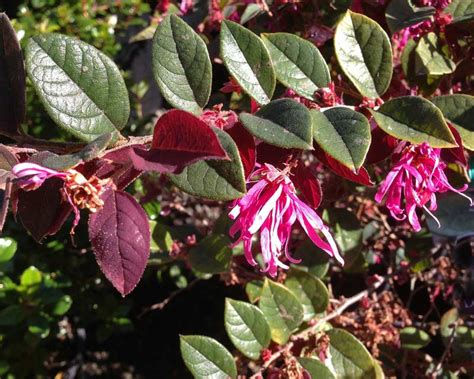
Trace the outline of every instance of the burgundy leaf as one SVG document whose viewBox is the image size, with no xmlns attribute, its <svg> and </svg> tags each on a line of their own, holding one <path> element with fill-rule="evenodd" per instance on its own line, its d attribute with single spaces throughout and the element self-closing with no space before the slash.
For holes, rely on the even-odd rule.
<svg viewBox="0 0 474 379">
<path fill-rule="evenodd" d="M 10 178 L 8 178 L 5 184 L 4 189 L 0 190 L 0 204 L 1 202 L 0 211 L 0 234 L 3 230 L 3 229 L 6 219 L 8 212 L 10 201 L 12 189 L 12 183 Z"/>
<path fill-rule="evenodd" d="M 357 173 L 354 172 L 331 157 L 322 150 L 315 144 L 312 152 L 320 162 L 327 166 L 332 171 L 338 175 L 346 179 L 363 185 L 370 186 L 374 184 L 371 179 L 366 169 L 363 167 L 360 168 Z"/>
<path fill-rule="evenodd" d="M 305 166 L 301 160 L 293 171 L 293 175 L 292 180 L 296 187 L 302 194 L 305 199 L 312 207 L 316 209 L 320 205 L 322 198 L 322 193 L 320 184 L 318 180 L 309 168 Z"/>
<path fill-rule="evenodd" d="M 368 165 L 377 163 L 387 158 L 391 155 L 398 144 L 398 140 L 384 132 L 382 129 L 377 126 L 371 130 L 371 143 L 365 162 Z"/>
<path fill-rule="evenodd" d="M 137 151 L 136 154 L 149 161 L 166 166 L 173 165 L 177 167 L 179 172 L 186 166 L 200 160 L 209 159 L 228 158 L 227 155 L 214 131 L 206 123 L 190 113 L 180 110 L 171 110 L 163 115 L 156 123 L 154 130 L 152 145 L 148 154 L 145 150 Z"/>
<path fill-rule="evenodd" d="M 225 130 L 232 138 L 237 145 L 244 169 L 244 173 L 246 178 L 252 173 L 255 166 L 256 160 L 256 151 L 255 140 L 253 136 L 243 127 L 241 123 L 236 123 L 232 128 Z"/>
<path fill-rule="evenodd" d="M 150 251 L 150 232 L 149 223 L 145 212 L 131 195 L 125 192 L 109 189 L 100 197 L 105 201 L 102 209 L 96 213 L 91 214 L 89 220 L 89 237 L 99 266 L 106 277 L 119 292 L 124 296 L 130 293 L 135 287 L 141 278 L 146 266 Z"/>
<path fill-rule="evenodd" d="M 449 163 L 457 163 L 466 168 L 468 164 L 466 158 L 464 149 L 462 139 L 458 131 L 452 126 L 448 122 L 448 127 L 449 127 L 456 141 L 458 147 L 452 148 L 441 149 L 441 158 Z"/>
<path fill-rule="evenodd" d="M 23 122 L 25 114 L 25 74 L 23 60 L 19 43 L 14 30 L 8 17 L 5 13 L 0 13 L 0 129 L 6 132 L 16 134 L 21 123 Z"/>
<path fill-rule="evenodd" d="M 265 163 L 269 163 L 276 167 L 281 169 L 284 168 L 284 165 L 292 155 L 297 153 L 299 151 L 296 149 L 286 149 L 278 147 L 262 142 L 257 144 L 256 152 L 257 150 L 257 162 L 262 164 Z"/>
<path fill-rule="evenodd" d="M 35 240 L 39 242 L 47 235 L 52 235 L 58 232 L 73 209 L 70 204 L 63 199 L 61 192 L 63 185 L 63 180 L 58 178 L 52 178 L 45 181 L 42 186 L 33 191 L 18 190 L 18 216 L 25 229 L 29 231 Z"/>
<path fill-rule="evenodd" d="M 19 162 L 15 155 L 10 150 L 7 146 L 0 144 L 0 169 L 7 170 L 11 170 L 12 167 Z"/>
</svg>

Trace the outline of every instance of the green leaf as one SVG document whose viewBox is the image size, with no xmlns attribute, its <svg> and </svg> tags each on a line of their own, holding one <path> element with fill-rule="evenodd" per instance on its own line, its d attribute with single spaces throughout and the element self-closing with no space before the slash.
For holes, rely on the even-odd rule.
<svg viewBox="0 0 474 379">
<path fill-rule="evenodd" d="M 30 333 L 35 335 L 43 339 L 47 337 L 48 336 L 50 332 L 49 321 L 43 316 L 36 316 L 28 320 L 28 330 Z"/>
<path fill-rule="evenodd" d="M 227 235 L 211 234 L 206 237 L 190 250 L 189 255 L 189 261 L 193 269 L 203 273 L 213 274 L 228 271 L 229 269 L 232 256 L 232 249 L 228 246 L 232 243 Z"/>
<path fill-rule="evenodd" d="M 325 311 L 329 303 L 329 294 L 328 290 L 322 281 L 316 277 L 304 271 L 292 267 L 285 282 L 285 286 L 293 292 L 293 293 L 301 303 L 304 309 L 304 321 L 308 321 L 315 317 L 317 314 Z"/>
<path fill-rule="evenodd" d="M 435 14 L 435 8 L 430 6 L 426 7 L 418 7 L 412 4 L 411 0 L 391 0 L 386 9 L 385 15 L 388 26 L 392 34 L 408 27 L 426 20 Z"/>
<path fill-rule="evenodd" d="M 0 263 L 4 263 L 7 262 L 12 259 L 15 254 L 17 250 L 17 242 L 11 238 L 6 237 L 8 238 L 0 238 Z"/>
<path fill-rule="evenodd" d="M 245 291 L 251 303 L 256 303 L 259 299 L 260 298 L 264 282 L 259 280 L 253 280 L 248 282 L 245 286 Z"/>
<path fill-rule="evenodd" d="M 262 38 L 269 51 L 275 71 L 276 76 L 279 81 L 286 86 L 292 89 L 300 95 L 312 100 L 315 91 L 322 87 L 327 87 L 331 80 L 328 67 L 320 52 L 314 44 L 293 34 L 287 33 L 274 33 L 270 34 L 263 34 Z"/>
<path fill-rule="evenodd" d="M 271 100 L 275 87 L 275 75 L 269 54 L 265 46 L 258 36 L 247 29 L 232 21 L 224 20 L 221 26 L 220 43 L 220 53 L 225 65 L 230 73 L 240 85 L 244 91 L 261 104 L 266 104 Z"/>
<path fill-rule="evenodd" d="M 35 286 L 40 284 L 42 280 L 42 273 L 36 267 L 32 266 L 30 266 L 23 272 L 20 278 L 20 282 L 22 286 L 30 287 L 31 286 Z"/>
<path fill-rule="evenodd" d="M 355 249 L 360 249 L 363 238 L 363 231 L 361 223 L 353 213 L 343 208 L 329 208 L 324 211 L 327 216 L 328 222 L 331 226 L 337 243 L 344 254 Z"/>
<path fill-rule="evenodd" d="M 446 7 L 444 11 L 449 14 L 453 15 L 453 22 L 463 22 L 468 21 L 474 18 L 474 0 L 452 0 L 450 4 Z"/>
<path fill-rule="evenodd" d="M 278 99 L 264 106 L 255 114 L 243 113 L 239 115 L 240 120 L 247 130 L 258 138 L 270 144 L 285 148 L 312 149 L 312 132 L 311 115 L 305 106 L 291 99 Z"/>
<path fill-rule="evenodd" d="M 180 336 L 180 347 L 182 357 L 187 367 L 196 379 L 221 379 L 236 378 L 237 374 L 236 366 L 232 356 L 225 347 L 215 340 L 206 336 L 190 335 L 185 336 Z"/>
<path fill-rule="evenodd" d="M 333 329 L 326 332 L 330 339 L 330 344 L 329 348 L 332 365 L 338 379 L 376 379 L 376 371 L 372 356 L 361 342 L 351 334 L 341 329 Z"/>
<path fill-rule="evenodd" d="M 222 146 L 229 156 L 230 160 L 213 160 L 201 161 L 186 167 L 180 175 L 170 175 L 171 182 L 183 191 L 196 196 L 216 200 L 229 201 L 240 197 L 244 195 L 246 191 L 246 187 L 243 167 L 237 147 L 235 143 L 227 133 L 218 129 L 214 129 L 219 138 L 220 142 Z"/>
<path fill-rule="evenodd" d="M 301 259 L 301 261 L 298 265 L 298 267 L 307 270 L 311 274 L 320 278 L 324 277 L 328 271 L 329 267 L 329 258 L 328 254 L 318 247 L 310 240 L 306 239 L 295 251 L 295 259 Z"/>
<path fill-rule="evenodd" d="M 250 3 L 252 4 L 248 4 L 241 16 L 240 20 L 240 24 L 244 24 L 264 12 L 260 4 Z"/>
<path fill-rule="evenodd" d="M 247 357 L 255 360 L 259 358 L 262 349 L 267 348 L 271 339 L 270 328 L 261 310 L 255 306 L 245 302 L 230 299 L 226 299 L 224 316 L 225 320 L 225 327 L 228 335 L 233 344 Z"/>
<path fill-rule="evenodd" d="M 130 111 L 128 92 L 123 79 L 116 65 L 105 55 L 93 47 L 77 39 L 59 34 L 43 34 L 32 37 L 28 42 L 26 48 L 26 66 L 28 74 L 36 90 L 48 113 L 57 124 L 77 137 L 85 141 L 91 141 L 103 134 L 122 129 L 127 123 Z"/>
<path fill-rule="evenodd" d="M 10 305 L 0 311 L 0 326 L 11 326 L 16 325 L 22 322 L 25 318 L 26 314 L 23 308 L 19 305 Z"/>
<path fill-rule="evenodd" d="M 365 116 L 360 113 L 345 107 L 334 107 L 322 112 L 316 109 L 310 110 L 313 126 L 313 135 L 315 140 L 324 151 L 341 163 L 352 170 L 358 170 L 363 164 L 370 146 L 371 140 L 371 134 L 369 122 Z"/>
<path fill-rule="evenodd" d="M 317 359 L 313 358 L 298 357 L 297 359 L 301 366 L 310 374 L 311 378 L 318 379 L 337 379 L 334 375 L 322 362 Z"/>
<path fill-rule="evenodd" d="M 430 336 L 424 331 L 420 329 L 413 327 L 407 327 L 400 330 L 400 335 L 401 347 L 405 349 L 416 350 L 420 349 L 426 346 L 431 340 Z"/>
<path fill-rule="evenodd" d="M 0 375 L 2 375 L 6 374 L 10 370 L 10 366 L 7 361 L 3 360 L 0 360 Z"/>
<path fill-rule="evenodd" d="M 201 113 L 202 109 L 208 102 L 212 84 L 212 66 L 205 42 L 187 23 L 177 16 L 172 15 L 163 19 L 157 29 L 152 42 L 153 70 L 154 77 L 165 99 L 174 107 L 197 114 Z"/>
<path fill-rule="evenodd" d="M 470 150 L 474 150 L 474 96 L 462 94 L 455 94 L 451 95 L 440 96 L 432 98 L 431 100 L 442 112 L 444 116 L 458 131 L 462 139 L 464 146 L 465 147 Z"/>
<path fill-rule="evenodd" d="M 361 94 L 370 98 L 377 98 L 384 94 L 390 83 L 392 75 L 392 55 L 390 41 L 384 30 L 374 21 L 366 16 L 348 11 L 337 26 L 334 38 L 335 53 L 338 60 L 339 64 L 344 72 Z"/>
<path fill-rule="evenodd" d="M 72 298 L 68 295 L 63 295 L 54 305 L 52 312 L 52 314 L 56 315 L 57 316 L 61 316 L 67 313 L 72 305 Z"/>
<path fill-rule="evenodd" d="M 392 99 L 386 102 L 380 107 L 378 111 L 371 111 L 378 125 L 387 133 L 397 138 L 417 144 L 428 142 L 431 147 L 438 148 L 455 147 L 457 146 L 454 138 L 446 123 L 440 110 L 431 102 L 423 98 L 415 96 L 405 96 Z"/>
<path fill-rule="evenodd" d="M 151 251 L 162 251 L 167 253 L 170 252 L 173 244 L 173 239 L 170 231 L 170 227 L 156 221 L 150 221 L 151 238 Z"/>
<path fill-rule="evenodd" d="M 293 331 L 299 327 L 303 320 L 304 316 L 304 308 L 297 298 L 289 289 L 282 285 L 266 278 L 260 298 L 259 306 L 266 318 L 270 327 L 272 340 L 279 344 L 283 344 L 287 342 Z"/>
<path fill-rule="evenodd" d="M 446 54 L 443 50 L 443 48 L 436 34 L 432 32 L 430 32 L 421 37 L 415 50 L 416 54 L 415 63 L 415 69 L 417 74 L 428 75 L 440 75 L 449 74 L 455 71 L 456 65 Z"/>
</svg>

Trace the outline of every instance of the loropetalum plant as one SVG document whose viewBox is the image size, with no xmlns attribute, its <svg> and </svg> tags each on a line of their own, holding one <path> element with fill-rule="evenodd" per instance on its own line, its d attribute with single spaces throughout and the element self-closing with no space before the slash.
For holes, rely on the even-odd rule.
<svg viewBox="0 0 474 379">
<path fill-rule="evenodd" d="M 28 40 L 23 58 L 14 30 L 5 14 L 0 16 L 1 101 L 0 134 L 14 142 L 0 146 L 1 184 L 4 192 L 1 216 L 2 226 L 9 209 L 38 242 L 58 232 L 72 214 L 71 238 L 81 217 L 87 216 L 89 237 L 97 262 L 107 279 L 124 297 L 136 287 L 147 265 L 151 240 L 148 216 L 126 188 L 146 172 L 164 173 L 174 187 L 196 197 L 220 202 L 232 223 L 229 232 L 230 239 L 210 235 L 202 241 L 208 249 L 224 240 L 224 249 L 242 247 L 245 259 L 261 277 L 267 274 L 281 283 L 267 279 L 255 297 L 260 307 L 228 299 L 225 314 L 230 339 L 246 357 L 265 361 L 256 377 L 295 346 L 288 339 L 305 321 L 310 323 L 297 337 L 304 339 L 321 330 L 325 322 L 313 323 L 316 314 L 326 311 L 325 284 L 309 274 L 292 268 L 283 286 L 284 271 L 300 261 L 293 255 L 293 239 L 307 238 L 341 266 L 345 259 L 319 209 L 323 195 L 320 184 L 328 172 L 360 186 L 379 188 L 372 193 L 376 202 L 384 202 L 394 220 L 408 223 L 418 232 L 423 211 L 436 220 L 437 194 L 451 191 L 466 197 L 466 208 L 473 203 L 463 192 L 468 184 L 451 184 L 449 168 L 466 173 L 468 150 L 474 149 L 472 86 L 460 70 L 466 57 L 472 57 L 472 36 L 467 28 L 474 15 L 473 2 L 424 0 L 354 1 L 351 6 L 318 7 L 316 2 L 250 2 L 224 5 L 211 1 L 208 16 L 195 30 L 179 17 L 195 13 L 193 3 L 185 0 L 178 4 L 163 0 L 158 7 L 158 24 L 152 40 L 154 78 L 171 109 L 158 118 L 151 136 L 125 136 L 120 133 L 129 118 L 130 108 L 126 86 L 113 60 L 84 42 L 61 34 L 35 35 Z M 383 377 L 377 363 L 354 337 L 340 329 L 327 331 L 326 349 L 320 347 L 318 359 L 303 357 L 285 369 L 287 374 L 320 377 L 347 377 L 344 364 L 336 364 L 336 356 L 344 360 L 348 349 L 366 358 L 351 377 Z M 235 377 L 238 371 L 228 350 L 207 336 L 182 336 L 181 345 L 184 361 L 196 377 Z M 25 70 L 51 119 L 81 142 L 59 142 L 39 140 L 24 134 L 20 127 L 25 118 Z M 221 89 L 232 109 L 219 104 L 209 108 L 214 67 L 224 64 L 230 79 Z M 309 286 L 316 287 L 304 308 L 293 293 L 309 293 Z M 219 54 L 210 58 L 207 42 L 219 41 Z M 271 340 L 286 347 L 273 355 L 267 349 Z M 232 327 L 232 319 L 245 327 L 241 334 Z M 372 284 L 375 289 L 382 284 L 376 280 Z M 252 335 L 248 343 L 242 333 Z"/>
</svg>

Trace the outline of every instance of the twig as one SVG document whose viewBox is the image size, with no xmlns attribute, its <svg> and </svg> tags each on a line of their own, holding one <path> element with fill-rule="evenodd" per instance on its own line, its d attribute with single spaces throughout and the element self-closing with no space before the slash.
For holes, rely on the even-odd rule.
<svg viewBox="0 0 474 379">
<path fill-rule="evenodd" d="M 305 339 L 315 332 L 326 322 L 341 315 L 346 309 L 362 300 L 365 297 L 379 288 L 386 280 L 386 278 L 382 278 L 371 286 L 371 287 L 347 299 L 338 307 L 333 311 L 324 317 L 320 319 L 313 325 L 299 333 L 293 336 L 291 341 L 286 344 L 279 350 L 272 355 L 262 366 L 259 371 L 250 377 L 250 379 L 255 379 L 260 378 L 262 373 L 274 362 L 281 357 L 284 353 L 289 351 L 293 348 L 295 340 Z"/>
<path fill-rule="evenodd" d="M 197 278 L 195 279 L 189 283 L 189 285 L 183 288 L 177 290 L 171 293 L 169 297 L 166 298 L 166 299 L 159 303 L 154 304 L 144 309 L 138 316 L 139 319 L 143 317 L 143 316 L 151 311 L 157 310 L 161 310 L 176 297 L 180 295 L 182 293 L 194 287 L 198 282 L 202 280 L 201 278 Z"/>
<path fill-rule="evenodd" d="M 447 345 L 438 363 L 434 369 L 431 375 L 433 379 L 437 377 L 438 372 L 440 372 L 442 368 L 443 363 L 447 357 L 451 349 L 455 337 L 457 325 L 457 322 L 455 322 Z"/>
</svg>

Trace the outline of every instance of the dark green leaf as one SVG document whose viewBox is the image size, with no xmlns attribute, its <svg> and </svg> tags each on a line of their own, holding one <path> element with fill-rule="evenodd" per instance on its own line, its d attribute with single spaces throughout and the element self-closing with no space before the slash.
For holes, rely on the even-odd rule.
<svg viewBox="0 0 474 379">
<path fill-rule="evenodd" d="M 225 327 L 228 335 L 234 345 L 246 356 L 255 360 L 259 358 L 261 350 L 268 347 L 271 338 L 269 326 L 261 310 L 255 306 L 245 302 L 230 299 L 226 299 L 225 310 Z"/>
<path fill-rule="evenodd" d="M 446 123 L 440 110 L 429 101 L 423 98 L 415 96 L 406 96 L 392 99 L 383 104 L 378 111 L 371 111 L 378 125 L 387 133 L 397 138 L 418 144 L 428 142 L 430 146 L 436 148 L 455 147 L 456 143 L 454 138 Z"/>
<path fill-rule="evenodd" d="M 26 313 L 24 309 L 19 305 L 10 305 L 0 310 L 0 326 L 11 326 L 16 325 L 22 322 L 26 318 Z"/>
<path fill-rule="evenodd" d="M 334 38 L 335 53 L 341 68 L 361 94 L 370 98 L 377 98 L 384 94 L 390 83 L 392 75 L 392 55 L 390 41 L 386 33 L 377 23 L 366 16 L 348 11 L 337 26 Z"/>
<path fill-rule="evenodd" d="M 279 344 L 283 344 L 287 342 L 293 331 L 302 323 L 304 315 L 304 309 L 301 303 L 289 289 L 282 285 L 266 279 L 262 291 L 259 303 L 259 306 L 268 322 L 270 327 L 272 340 Z"/>
<path fill-rule="evenodd" d="M 324 59 L 319 51 L 314 44 L 293 34 L 286 33 L 263 34 L 263 40 L 270 53 L 276 76 L 279 81 L 286 86 L 292 89 L 300 95 L 312 100 L 315 91 L 322 87 L 327 87 L 331 80 L 328 67 Z"/>
<path fill-rule="evenodd" d="M 263 286 L 263 281 L 257 280 L 252 280 L 245 285 L 245 291 L 251 303 L 256 303 L 259 299 L 260 298 Z"/>
<path fill-rule="evenodd" d="M 50 329 L 48 319 L 42 316 L 36 316 L 28 320 L 28 331 L 32 334 L 36 335 L 41 338 L 45 338 L 49 335 L 50 331 Z"/>
<path fill-rule="evenodd" d="M 198 114 L 207 103 L 210 95 L 212 82 L 212 67 L 206 45 L 201 37 L 195 33 L 193 29 L 177 16 L 172 15 L 165 18 L 159 25 L 154 36 L 152 44 L 153 64 L 153 74 L 162 94 L 171 105 L 177 108 Z"/>
<path fill-rule="evenodd" d="M 214 129 L 219 138 L 221 144 L 231 160 L 213 160 L 201 161 L 186 167 L 180 175 L 170 175 L 171 182 L 184 191 L 195 196 L 217 200 L 222 200 L 226 201 L 235 199 L 244 195 L 246 191 L 246 187 L 243 167 L 237 147 L 235 143 L 227 133 L 218 129 Z"/>
<path fill-rule="evenodd" d="M 285 148 L 312 149 L 312 132 L 311 115 L 305 106 L 291 99 L 278 99 L 264 106 L 255 114 L 241 113 L 239 117 L 242 123 L 253 135 L 270 144 Z"/>
<path fill-rule="evenodd" d="M 156 221 L 150 221 L 151 238 L 151 251 L 162 251 L 166 253 L 170 252 L 172 247 L 173 241 L 169 226 L 163 224 Z"/>
<path fill-rule="evenodd" d="M 238 24 L 231 21 L 226 20 L 221 24 L 220 46 L 221 56 L 228 70 L 245 92 L 246 92 L 260 104 L 266 104 L 271 100 L 275 87 L 275 75 L 269 54 L 263 43 L 258 36 Z"/>
<path fill-rule="evenodd" d="M 213 274 L 228 271 L 232 255 L 232 249 L 228 246 L 232 243 L 227 235 L 212 234 L 206 237 L 190 250 L 189 255 L 189 260 L 192 268 L 202 273 L 206 273 Z"/>
<path fill-rule="evenodd" d="M 328 254 L 318 247 L 311 241 L 307 239 L 298 247 L 295 253 L 295 259 L 301 259 L 301 261 L 298 265 L 299 268 L 307 269 L 309 273 L 322 279 L 326 274 L 329 268 L 329 258 Z"/>
<path fill-rule="evenodd" d="M 17 242 L 11 238 L 6 237 L 8 238 L 0 238 L 0 263 L 4 263 L 7 262 L 12 259 L 15 254 L 17 250 Z"/>
<path fill-rule="evenodd" d="M 413 327 L 404 327 L 400 332 L 400 337 L 401 347 L 405 349 L 416 350 L 420 349 L 426 346 L 431 340 L 430 336 L 424 331 L 420 329 Z"/>
<path fill-rule="evenodd" d="M 240 20 L 240 24 L 244 24 L 264 12 L 260 4 L 250 3 L 252 4 L 248 4 L 241 16 Z"/>
<path fill-rule="evenodd" d="M 313 125 L 313 135 L 315 140 L 324 151 L 341 163 L 352 170 L 356 170 L 361 167 L 365 159 L 371 143 L 371 134 L 369 122 L 365 116 L 355 111 L 345 107 L 334 107 L 322 112 L 315 109 L 310 111 Z"/>
<path fill-rule="evenodd" d="M 235 378 L 237 374 L 236 366 L 232 356 L 225 347 L 215 340 L 209 337 L 192 335 L 180 336 L 180 347 L 182 357 L 187 367 L 196 379 L 222 379 Z"/>
<path fill-rule="evenodd" d="M 415 50 L 416 53 L 415 68 L 417 74 L 428 75 L 440 75 L 449 74 L 455 71 L 456 65 L 446 54 L 443 50 L 443 48 L 436 34 L 432 32 L 430 32 L 421 37 Z"/>
<path fill-rule="evenodd" d="M 58 34 L 44 34 L 34 36 L 28 41 L 26 49 L 26 68 L 35 88 L 47 111 L 56 123 L 82 140 L 91 141 L 103 134 L 124 128 L 128 120 L 130 109 L 128 92 L 123 79 L 116 65 L 105 55 L 93 47 L 77 39 Z"/>
<path fill-rule="evenodd" d="M 301 303 L 304 309 L 304 321 L 308 321 L 315 317 L 317 314 L 325 311 L 329 303 L 329 295 L 328 290 L 322 281 L 316 277 L 304 271 L 292 267 L 285 282 L 285 286 L 293 292 L 293 293 Z"/>
<path fill-rule="evenodd" d="M 317 359 L 313 358 L 298 357 L 297 360 L 301 365 L 310 375 L 312 379 L 337 379 L 334 375 L 322 362 Z"/>
<path fill-rule="evenodd" d="M 411 0 L 391 0 L 386 9 L 385 15 L 387 23 L 391 32 L 394 33 L 413 25 L 419 23 L 428 19 L 435 14 L 435 8 L 430 6 L 428 7 L 418 7 L 412 4 Z"/>
<path fill-rule="evenodd" d="M 446 7 L 444 11 L 452 15 L 453 17 L 453 22 L 462 22 L 472 20 L 474 17 L 474 0 L 452 0 L 450 4 Z"/>
<path fill-rule="evenodd" d="M 363 230 L 359 220 L 353 213 L 343 208 L 328 208 L 326 211 L 328 221 L 334 233 L 335 239 L 342 252 L 346 253 L 351 250 L 357 249 L 361 247 L 363 234 Z"/>
<path fill-rule="evenodd" d="M 474 96 L 462 94 L 455 94 L 451 95 L 440 96 L 430 99 L 442 112 L 444 116 L 458 131 L 463 141 L 464 147 L 470 150 L 474 150 Z"/>
<path fill-rule="evenodd" d="M 329 349 L 331 357 L 332 365 L 338 379 L 376 379 L 376 371 L 373 359 L 363 344 L 351 334 L 341 329 L 332 329 L 327 332 L 327 334 L 330 338 L 330 345 Z"/>
<path fill-rule="evenodd" d="M 21 123 L 24 121 L 25 113 L 25 75 L 23 59 L 20 46 L 15 32 L 9 19 L 5 13 L 0 13 L 0 130 L 12 133 L 17 133 Z"/>
</svg>

